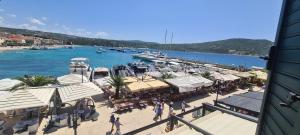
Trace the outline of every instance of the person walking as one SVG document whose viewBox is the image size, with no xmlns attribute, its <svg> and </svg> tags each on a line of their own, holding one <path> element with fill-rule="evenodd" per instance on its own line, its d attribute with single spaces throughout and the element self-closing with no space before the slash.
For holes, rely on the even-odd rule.
<svg viewBox="0 0 300 135">
<path fill-rule="evenodd" d="M 184 100 L 183 100 L 181 104 L 182 113 L 183 112 L 185 112 L 186 104 Z"/>
<path fill-rule="evenodd" d="M 110 117 L 110 122 L 112 125 L 111 130 L 111 134 L 113 132 L 115 123 L 115 118 L 113 113 Z"/>
<path fill-rule="evenodd" d="M 174 108 L 173 110 L 173 105 L 171 103 L 169 106 L 169 112 L 168 117 L 169 117 L 173 114 Z"/>
<path fill-rule="evenodd" d="M 120 123 L 120 119 L 118 116 L 115 122 L 116 130 L 116 131 L 115 135 L 121 135 L 120 126 L 123 124 Z"/>
</svg>

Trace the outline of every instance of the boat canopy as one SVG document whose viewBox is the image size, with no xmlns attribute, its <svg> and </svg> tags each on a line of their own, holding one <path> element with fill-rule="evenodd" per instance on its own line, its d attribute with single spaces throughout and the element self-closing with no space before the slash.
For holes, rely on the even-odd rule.
<svg viewBox="0 0 300 135">
<path fill-rule="evenodd" d="M 13 110 L 30 108 L 46 106 L 49 105 L 50 100 L 55 90 L 55 88 L 43 87 L 37 87 L 39 88 L 21 89 L 17 90 L 9 93 L 8 95 L 0 97 L 0 112 L 5 111 Z"/>
<path fill-rule="evenodd" d="M 109 69 L 104 67 L 97 67 L 99 68 L 95 68 L 94 71 L 95 72 L 109 72 Z"/>
</svg>

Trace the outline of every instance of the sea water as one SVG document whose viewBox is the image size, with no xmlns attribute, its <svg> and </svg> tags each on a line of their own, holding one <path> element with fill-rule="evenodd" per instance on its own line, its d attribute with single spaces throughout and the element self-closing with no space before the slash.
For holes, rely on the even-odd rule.
<svg viewBox="0 0 300 135">
<path fill-rule="evenodd" d="M 8 51 L 0 52 L 0 79 L 7 78 L 12 78 L 25 75 L 42 75 L 59 76 L 64 75 L 69 73 L 69 63 L 71 58 L 78 57 L 85 57 L 89 59 L 89 64 L 93 67 L 112 67 L 113 65 L 126 64 L 131 62 L 139 60 L 131 57 L 134 52 L 121 53 L 123 52 L 112 51 L 107 49 L 106 52 L 100 53 L 96 53 L 97 48 L 90 46 L 82 46 L 80 47 L 76 47 L 73 49 L 63 48 L 52 50 L 24 50 Z M 249 56 L 229 55 L 225 54 L 203 53 L 190 52 L 172 51 L 164 51 L 168 56 L 192 60 L 196 60 L 205 62 L 222 64 L 231 65 L 242 65 L 248 67 L 255 66 L 264 67 L 266 62 L 256 57 Z"/>
</svg>

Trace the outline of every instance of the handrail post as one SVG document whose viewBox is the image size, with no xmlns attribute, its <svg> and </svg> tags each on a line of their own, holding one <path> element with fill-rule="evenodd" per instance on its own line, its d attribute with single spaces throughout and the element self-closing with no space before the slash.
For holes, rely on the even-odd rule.
<svg viewBox="0 0 300 135">
<path fill-rule="evenodd" d="M 170 116 L 170 130 L 171 132 L 174 128 L 174 119 L 175 119 L 172 113 Z"/>
</svg>

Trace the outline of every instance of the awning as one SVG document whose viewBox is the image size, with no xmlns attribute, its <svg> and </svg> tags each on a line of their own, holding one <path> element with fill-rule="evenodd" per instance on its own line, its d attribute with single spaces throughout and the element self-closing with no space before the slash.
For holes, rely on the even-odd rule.
<svg viewBox="0 0 300 135">
<path fill-rule="evenodd" d="M 207 79 L 200 76 L 194 76 L 188 75 L 190 76 L 184 76 L 170 79 L 166 79 L 166 83 L 167 82 L 170 84 L 179 88 L 179 92 L 186 92 L 194 90 L 199 87 L 206 86 L 210 86 L 214 83 L 212 81 Z"/>
<path fill-rule="evenodd" d="M 59 84 L 66 85 L 71 84 L 82 83 L 82 76 L 83 78 L 83 82 L 88 82 L 88 80 L 86 76 L 84 76 L 77 74 L 67 74 L 69 75 L 65 75 L 57 78 L 57 79 L 59 83 Z"/>
<path fill-rule="evenodd" d="M 144 81 L 145 83 L 152 87 L 152 89 L 155 89 L 166 88 L 170 86 L 166 83 L 159 80 L 153 80 L 151 81 Z"/>
<path fill-rule="evenodd" d="M 4 97 L 0 97 L 0 112 L 3 111 L 13 110 L 30 108 L 37 107 L 45 106 L 49 105 L 49 103 L 54 91 L 55 91 L 55 88 L 45 88 L 41 87 L 39 88 L 23 89 L 17 90 L 13 92 L 10 93 Z"/>
<path fill-rule="evenodd" d="M 128 83 L 137 82 L 139 80 L 135 77 L 125 77 L 124 79 L 124 83 Z"/>
<path fill-rule="evenodd" d="M 242 78 L 249 78 L 254 76 L 254 75 L 248 72 L 241 72 L 234 74 L 235 75 Z"/>
<path fill-rule="evenodd" d="M 250 73 L 255 75 L 258 79 L 265 80 L 267 80 L 267 73 L 262 71 L 250 71 Z"/>
<path fill-rule="evenodd" d="M 0 82 L 0 91 L 8 91 L 14 88 L 15 87 L 19 86 L 23 84 L 23 82 L 18 80 L 8 78 L 6 79 L 1 79 Z"/>
<path fill-rule="evenodd" d="M 96 95 L 102 94 L 104 92 L 101 89 L 91 82 L 86 82 L 88 83 L 81 83 L 65 86 L 59 87 L 58 90 L 60 97 L 63 103 L 78 100 L 83 98 L 90 97 Z"/>
<path fill-rule="evenodd" d="M 127 87 L 129 91 L 133 92 L 137 92 L 145 90 L 149 90 L 153 88 L 152 87 L 144 82 L 140 81 L 138 82 L 134 82 L 127 85 L 125 86 Z"/>
</svg>

